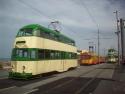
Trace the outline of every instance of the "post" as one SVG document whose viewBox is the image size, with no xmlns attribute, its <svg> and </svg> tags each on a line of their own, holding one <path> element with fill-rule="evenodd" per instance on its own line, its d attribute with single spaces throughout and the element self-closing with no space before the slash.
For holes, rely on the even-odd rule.
<svg viewBox="0 0 125 94">
<path fill-rule="evenodd" d="M 99 41 L 100 43 L 99 38 L 99 28 L 98 30 L 98 64 L 100 61 L 100 56 L 99 58 L 100 55 L 100 51 L 99 53 L 100 48 L 100 44 Z"/>
<path fill-rule="evenodd" d="M 119 33 L 120 33 L 118 25 L 119 20 L 118 19 L 118 11 L 113 12 L 116 14 L 116 18 L 117 22 L 116 20 L 117 26 L 117 32 L 114 32 L 117 34 L 118 40 L 118 45 L 117 43 L 118 47 L 118 63 L 120 66 L 120 55 L 119 54 L 120 50 L 119 37 Z"/>
<path fill-rule="evenodd" d="M 122 58 L 121 56 L 122 60 L 122 63 L 125 63 L 124 60 L 125 60 L 124 56 L 125 58 L 125 52 L 124 54 L 125 50 L 124 46 L 125 47 L 124 41 L 125 37 L 124 32 L 124 23 L 123 19 L 120 19 L 120 24 L 121 36 L 121 54 Z"/>
</svg>

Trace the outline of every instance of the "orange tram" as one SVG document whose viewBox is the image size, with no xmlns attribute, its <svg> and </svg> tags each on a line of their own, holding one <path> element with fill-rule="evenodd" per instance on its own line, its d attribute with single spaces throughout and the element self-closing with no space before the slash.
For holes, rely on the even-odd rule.
<svg viewBox="0 0 125 94">
<path fill-rule="evenodd" d="M 89 52 L 83 52 L 85 53 L 80 53 L 79 57 L 79 61 L 80 65 L 93 65 L 103 63 L 105 62 L 105 57 L 98 56 L 100 57 L 98 59 L 98 57 L 95 53 Z"/>
</svg>

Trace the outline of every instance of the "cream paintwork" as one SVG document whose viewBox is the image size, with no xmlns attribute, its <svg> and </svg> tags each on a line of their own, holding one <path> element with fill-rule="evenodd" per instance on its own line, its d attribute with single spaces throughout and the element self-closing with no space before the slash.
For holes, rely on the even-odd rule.
<svg viewBox="0 0 125 94">
<path fill-rule="evenodd" d="M 77 50 L 75 46 L 70 45 L 55 41 L 51 40 L 38 37 L 37 37 L 31 36 L 33 37 L 20 37 L 16 38 L 14 45 L 14 48 L 34 48 L 47 49 L 58 50 L 62 51 L 73 52 L 77 53 Z M 24 41 L 25 39 L 26 43 L 22 44 L 24 43 L 16 44 L 17 41 Z"/>
<path fill-rule="evenodd" d="M 67 60 L 50 60 L 34 61 L 12 61 L 11 64 L 13 67 L 12 71 L 15 72 L 23 73 L 23 65 L 24 67 L 25 65 L 25 69 L 24 71 L 27 73 L 33 73 L 31 74 L 35 75 L 48 72 L 55 71 L 62 72 L 67 70 L 72 67 L 77 67 L 77 60 L 75 59 L 71 59 Z M 73 46 L 59 42 L 51 40 L 38 37 L 32 36 L 28 37 L 17 37 L 14 44 L 14 48 L 35 48 L 46 49 L 57 50 L 69 52 L 77 53 L 77 50 L 75 46 Z M 22 43 L 16 44 L 17 41 L 24 41 L 27 43 Z"/>
<path fill-rule="evenodd" d="M 70 68 L 73 67 L 77 67 L 77 63 L 76 59 L 74 60 L 51 60 L 37 61 L 12 61 L 11 64 L 13 66 L 12 71 L 15 72 L 23 73 L 23 66 L 25 66 L 25 68 L 24 72 L 28 73 L 32 73 L 33 75 L 42 74 L 40 73 L 45 73 L 53 71 L 56 71 L 61 72 L 66 71 Z"/>
</svg>

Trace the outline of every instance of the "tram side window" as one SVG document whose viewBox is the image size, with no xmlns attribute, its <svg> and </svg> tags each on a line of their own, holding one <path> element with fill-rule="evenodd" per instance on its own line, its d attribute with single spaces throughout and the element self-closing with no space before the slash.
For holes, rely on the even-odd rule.
<svg viewBox="0 0 125 94">
<path fill-rule="evenodd" d="M 60 59 L 61 57 L 61 55 L 59 51 L 55 51 L 55 57 L 56 59 Z"/>
<path fill-rule="evenodd" d="M 35 59 L 36 57 L 36 51 L 34 50 L 32 50 L 30 55 L 31 59 Z"/>
<path fill-rule="evenodd" d="M 18 54 L 19 57 L 23 57 L 23 55 L 22 50 L 17 50 Z"/>
<path fill-rule="evenodd" d="M 50 59 L 50 50 L 45 50 L 45 59 Z"/>
<path fill-rule="evenodd" d="M 51 59 L 55 59 L 55 51 L 51 51 L 50 53 L 50 57 Z"/>
<path fill-rule="evenodd" d="M 29 51 L 25 50 L 23 52 L 24 57 L 28 57 L 28 52 Z"/>
<path fill-rule="evenodd" d="M 34 30 L 33 35 L 36 36 L 40 37 L 40 30 Z"/>
<path fill-rule="evenodd" d="M 61 59 L 65 59 L 65 53 L 63 52 L 61 52 Z"/>
<path fill-rule="evenodd" d="M 45 33 L 44 32 L 40 30 L 40 37 L 46 38 L 45 37 Z"/>
<path fill-rule="evenodd" d="M 45 33 L 45 37 L 48 39 L 50 39 L 50 33 L 48 32 L 43 32 Z"/>
<path fill-rule="evenodd" d="M 65 59 L 68 59 L 69 57 L 68 53 L 66 51 L 65 53 Z"/>
<path fill-rule="evenodd" d="M 50 39 L 55 40 L 55 34 L 54 33 L 50 33 Z"/>
<path fill-rule="evenodd" d="M 57 35 L 55 35 L 55 40 L 58 41 L 59 41 L 59 36 Z"/>
<path fill-rule="evenodd" d="M 45 51 L 43 50 L 38 50 L 38 59 L 40 59 L 40 60 L 45 58 L 44 55 L 45 55 Z"/>
<path fill-rule="evenodd" d="M 76 53 L 72 53 L 72 59 L 77 59 L 77 54 Z"/>
<path fill-rule="evenodd" d="M 72 57 L 72 53 L 69 53 L 68 56 L 69 59 L 73 58 Z"/>
</svg>

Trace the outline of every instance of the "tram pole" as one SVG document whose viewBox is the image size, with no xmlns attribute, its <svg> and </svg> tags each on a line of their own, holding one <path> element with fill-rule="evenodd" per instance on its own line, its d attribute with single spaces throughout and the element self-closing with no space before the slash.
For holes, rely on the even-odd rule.
<svg viewBox="0 0 125 94">
<path fill-rule="evenodd" d="M 100 44 L 99 37 L 100 39 L 99 34 L 99 27 L 98 29 L 98 63 L 100 63 L 100 57 L 99 59 L 100 53 L 99 49 L 100 51 Z"/>
<path fill-rule="evenodd" d="M 119 38 L 120 31 L 119 30 L 118 24 L 119 20 L 118 17 L 118 13 L 117 9 L 114 13 L 116 14 L 116 21 L 117 27 L 117 31 L 115 32 L 118 38 L 118 44 L 117 42 L 118 50 L 118 65 L 120 65 L 120 53 L 119 55 L 120 51 L 120 47 Z"/>
</svg>

